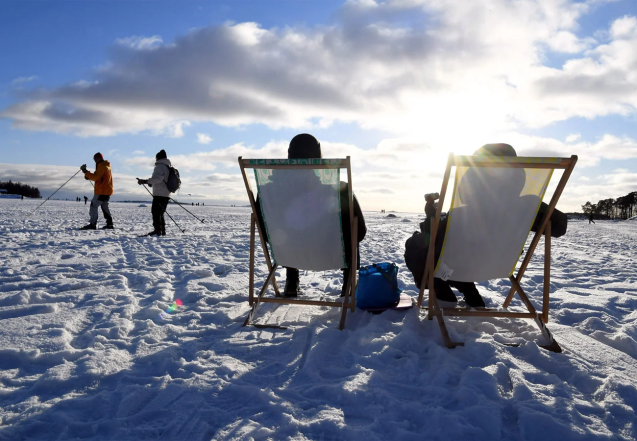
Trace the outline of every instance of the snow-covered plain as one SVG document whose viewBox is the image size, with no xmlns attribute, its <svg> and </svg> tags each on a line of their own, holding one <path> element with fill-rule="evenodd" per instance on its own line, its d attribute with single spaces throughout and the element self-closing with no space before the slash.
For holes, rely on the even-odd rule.
<svg viewBox="0 0 637 441">
<path fill-rule="evenodd" d="M 187 207 L 207 220 L 200 224 L 176 205 L 168 210 L 189 231 L 181 235 L 168 218 L 168 238 L 137 238 L 150 229 L 150 207 L 119 203 L 111 204 L 117 231 L 75 231 L 88 220 L 88 207 L 82 203 L 49 201 L 32 217 L 27 216 L 41 201 L 1 200 L 0 211 L 0 439 L 103 439 L 222 440 L 247 439 L 386 440 L 393 439 L 550 440 L 633 439 L 637 437 L 637 271 L 636 256 L 637 222 L 571 222 L 567 235 L 554 241 L 550 327 L 565 350 L 560 355 L 538 348 L 539 332 L 530 320 L 448 318 L 451 337 L 467 344 L 453 350 L 445 349 L 436 321 L 429 321 L 416 310 L 349 314 L 344 332 L 337 329 L 340 312 L 337 308 L 262 305 L 257 322 L 289 326 L 285 331 L 240 326 L 248 312 L 248 208 Z M 401 287 L 412 297 L 418 294 L 403 260 L 404 241 L 418 228 L 419 214 L 399 214 L 393 219 L 367 212 L 368 236 L 361 246 L 362 264 L 385 261 L 398 262 Z M 307 298 L 336 298 L 341 290 L 341 273 L 302 273 L 302 287 Z M 541 301 L 543 256 L 539 250 L 521 284 L 538 307 Z M 490 306 L 500 305 L 510 284 L 503 280 L 480 284 L 479 289 Z M 257 288 L 261 287 L 267 271 L 258 254 Z M 159 316 L 178 298 L 184 305 L 168 316 Z M 518 298 L 511 307 L 522 307 Z M 521 343 L 517 348 L 503 343 Z"/>
</svg>

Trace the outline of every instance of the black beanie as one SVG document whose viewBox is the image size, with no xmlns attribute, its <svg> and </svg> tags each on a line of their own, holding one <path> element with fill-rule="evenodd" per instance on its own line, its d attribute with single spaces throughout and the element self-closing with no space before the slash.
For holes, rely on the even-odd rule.
<svg viewBox="0 0 637 441">
<path fill-rule="evenodd" d="M 166 154 L 165 150 L 161 149 L 156 155 L 156 159 L 158 160 L 162 159 L 166 159 L 167 158 L 167 154 Z"/>
<path fill-rule="evenodd" d="M 474 155 L 481 155 L 504 156 L 511 156 L 516 157 L 517 155 L 516 151 L 511 145 L 503 143 L 495 143 L 491 144 L 485 144 L 474 153 Z"/>
<path fill-rule="evenodd" d="M 290 142 L 288 152 L 288 159 L 322 158 L 322 154 L 320 144 L 316 138 L 309 134 L 298 134 Z"/>
<path fill-rule="evenodd" d="M 103 155 L 99 152 L 95 154 L 93 158 L 94 158 L 95 161 L 99 160 L 98 159 L 102 161 L 104 160 Z"/>
</svg>

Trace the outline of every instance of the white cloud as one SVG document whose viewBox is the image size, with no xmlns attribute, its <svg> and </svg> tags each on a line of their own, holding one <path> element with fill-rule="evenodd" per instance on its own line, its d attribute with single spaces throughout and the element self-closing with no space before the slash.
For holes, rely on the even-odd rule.
<svg viewBox="0 0 637 441">
<path fill-rule="evenodd" d="M 561 198 L 564 202 L 563 206 L 567 207 L 567 211 L 581 211 L 581 206 L 587 202 L 596 203 L 600 200 L 611 198 L 616 199 L 629 193 L 635 191 L 635 182 L 637 182 L 637 173 L 633 173 L 625 170 L 620 170 L 609 174 L 601 176 L 596 182 L 598 183 L 587 185 L 567 186 Z"/>
<path fill-rule="evenodd" d="M 19 77 L 11 81 L 11 85 L 15 86 L 19 86 L 26 83 L 36 80 L 39 76 L 30 76 L 28 77 Z"/>
<path fill-rule="evenodd" d="M 637 18 L 635 17 L 625 16 L 621 18 L 614 21 L 611 27 L 610 32 L 611 36 L 615 39 L 628 39 L 636 37 L 637 27 Z"/>
<path fill-rule="evenodd" d="M 159 35 L 155 35 L 151 37 L 132 36 L 124 38 L 117 39 L 116 42 L 117 44 L 138 50 L 149 50 L 154 49 L 158 47 L 163 43 L 163 39 Z"/>
<path fill-rule="evenodd" d="M 201 133 L 197 133 L 197 142 L 201 144 L 209 144 L 212 140 L 212 138 L 207 134 Z"/>
<path fill-rule="evenodd" d="M 374 128 L 453 147 L 522 127 L 539 127 L 575 116 L 590 118 L 602 115 L 634 113 L 637 103 L 635 59 L 637 55 L 637 25 L 633 17 L 625 17 L 610 24 L 608 42 L 601 44 L 588 37 L 578 38 L 578 19 L 592 10 L 592 3 L 562 0 L 553 2 L 530 0 L 511 2 L 444 2 L 435 0 L 347 1 L 334 25 L 265 29 L 254 23 L 227 24 L 195 30 L 165 45 L 159 37 L 120 39 L 111 61 L 95 72 L 96 81 L 80 86 L 72 85 L 32 93 L 28 99 L 13 104 L 2 113 L 16 127 L 29 130 L 45 130 L 86 136 L 104 136 L 145 131 L 166 136 L 183 136 L 183 129 L 192 121 L 210 121 L 230 127 L 261 123 L 273 128 L 288 127 L 298 128 L 325 127 L 336 121 L 355 122 L 366 128 Z M 561 69 L 541 65 L 551 50 L 571 56 Z M 408 26 L 404 19 L 406 10 L 418 25 Z"/>
<path fill-rule="evenodd" d="M 566 137 L 566 141 L 567 143 L 571 143 L 577 141 L 579 138 L 580 140 L 581 135 L 579 133 L 577 134 L 571 134 Z"/>
<path fill-rule="evenodd" d="M 136 155 L 141 155 L 145 154 L 145 151 L 140 150 L 136 150 L 131 154 Z"/>
<path fill-rule="evenodd" d="M 177 121 L 172 124 L 168 129 L 168 136 L 175 138 L 180 138 L 184 136 L 183 127 L 187 127 L 191 125 L 192 124 L 188 121 Z"/>
</svg>

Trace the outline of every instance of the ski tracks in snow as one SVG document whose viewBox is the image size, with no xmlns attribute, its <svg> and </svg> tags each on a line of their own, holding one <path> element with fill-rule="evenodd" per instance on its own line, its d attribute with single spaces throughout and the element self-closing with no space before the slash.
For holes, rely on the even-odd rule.
<svg viewBox="0 0 637 441">
<path fill-rule="evenodd" d="M 449 318 L 448 325 L 452 338 L 467 342 L 465 348 L 445 349 L 436 322 L 427 320 L 416 311 L 349 314 L 345 331 L 337 331 L 340 312 L 337 308 L 263 304 L 255 322 L 289 327 L 285 330 L 240 327 L 247 313 L 249 212 L 247 208 L 188 207 L 207 219 L 203 225 L 171 205 L 168 210 L 188 232 L 182 235 L 171 224 L 166 238 L 137 238 L 150 221 L 150 210 L 133 204 L 111 204 L 118 230 L 81 232 L 71 229 L 70 220 L 87 217 L 84 204 L 51 201 L 32 218 L 22 219 L 31 201 L 0 201 L 0 435 L 0 439 L 257 439 L 464 439 L 632 439 L 636 438 L 637 377 L 637 285 L 634 241 L 637 236 L 635 223 L 571 223 L 567 236 L 554 240 L 550 327 L 566 351 L 558 355 L 538 348 L 539 332 L 529 320 Z M 403 260 L 404 242 L 417 229 L 422 216 L 398 213 L 395 219 L 367 212 L 368 236 L 361 246 L 361 265 L 391 260 L 399 265 L 399 285 L 414 298 L 418 293 Z M 338 299 L 342 282 L 340 270 L 322 273 L 300 272 L 304 298 Z M 537 308 L 541 305 L 543 257 L 538 250 L 522 283 Z M 500 305 L 510 286 L 505 280 L 481 283 L 478 288 L 490 306 Z M 260 289 L 268 271 L 258 250 L 255 289 Z M 161 314 L 178 298 L 184 305 L 170 314 Z M 284 284 L 284 271 L 278 271 L 276 280 Z"/>
</svg>

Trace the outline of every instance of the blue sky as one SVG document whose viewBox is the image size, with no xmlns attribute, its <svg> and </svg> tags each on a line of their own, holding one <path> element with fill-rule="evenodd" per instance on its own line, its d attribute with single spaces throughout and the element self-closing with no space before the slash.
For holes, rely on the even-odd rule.
<svg viewBox="0 0 637 441">
<path fill-rule="evenodd" d="M 99 150 L 112 162 L 117 179 L 115 200 L 132 199 L 141 194 L 132 177 L 149 175 L 156 151 L 166 149 L 185 178 L 185 192 L 210 203 L 246 203 L 235 156 L 285 156 L 286 142 L 298 132 L 311 132 L 322 142 L 325 156 L 351 155 L 354 161 L 354 187 L 366 210 L 422 211 L 422 194 L 440 188 L 440 169 L 448 152 L 467 154 L 486 142 L 509 142 L 522 154 L 580 155 L 580 161 L 559 208 L 575 211 L 583 203 L 636 191 L 637 173 L 637 83 L 634 66 L 637 50 L 637 1 L 543 1 L 440 2 L 432 0 L 330 0 L 244 1 L 0 1 L 0 142 L 0 179 L 21 180 L 38 186 L 46 196 Z M 72 181 L 65 198 L 87 191 L 85 181 Z"/>
</svg>

